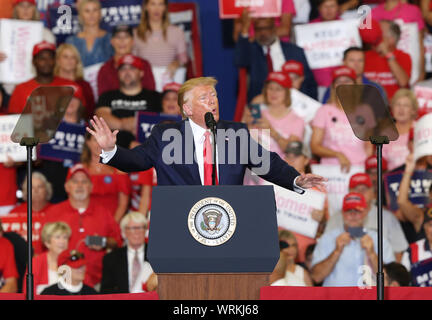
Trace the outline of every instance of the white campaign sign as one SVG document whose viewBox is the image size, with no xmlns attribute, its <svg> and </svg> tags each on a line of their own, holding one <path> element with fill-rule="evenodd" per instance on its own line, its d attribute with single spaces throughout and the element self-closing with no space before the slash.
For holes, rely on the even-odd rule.
<svg viewBox="0 0 432 320">
<path fill-rule="evenodd" d="M 405 23 L 401 20 L 396 20 L 401 29 L 401 36 L 397 46 L 398 49 L 401 50 L 410 55 L 412 64 L 411 73 L 410 83 L 411 85 L 415 83 L 419 76 L 420 62 L 420 56 L 419 35 L 417 23 Z"/>
<path fill-rule="evenodd" d="M 185 67 L 181 67 L 177 69 L 174 75 L 174 77 L 170 77 L 165 67 L 152 67 L 152 70 L 155 82 L 155 86 L 156 86 L 155 90 L 159 92 L 162 92 L 164 86 L 169 83 L 174 82 L 181 84 L 185 83 L 186 75 L 186 69 Z"/>
<path fill-rule="evenodd" d="M 298 25 L 294 27 L 295 32 L 296 44 L 304 49 L 308 63 L 312 69 L 317 69 L 338 66 L 342 63 L 344 50 L 350 47 L 355 46 L 361 47 L 361 41 L 358 29 L 358 21 L 354 19 L 350 20 L 342 20 L 326 22 Z"/>
<path fill-rule="evenodd" d="M 102 67 L 103 63 L 97 63 L 99 64 L 94 64 L 84 68 L 84 78 L 90 85 L 92 89 L 95 99 L 96 102 L 98 98 L 97 80 L 97 78 L 100 68 Z"/>
<path fill-rule="evenodd" d="M 432 113 L 428 113 L 430 114 L 425 115 L 418 120 L 415 126 L 414 131 L 414 156 L 415 160 L 428 155 L 432 155 Z"/>
<path fill-rule="evenodd" d="M 34 45 L 42 41 L 43 26 L 42 22 L 28 21 L 13 19 L 0 19 L 0 51 L 5 53 L 7 57 L 6 60 L 0 63 L 0 82 L 5 83 L 15 84 L 24 82 L 34 77 L 32 62 L 32 53 Z"/>
<path fill-rule="evenodd" d="M 325 201 L 325 193 L 313 190 L 308 190 L 302 195 L 285 189 L 275 185 L 274 188 L 277 211 L 277 216 L 278 226 L 283 228 L 306 236 L 311 238 L 315 238 L 319 223 L 311 217 L 311 214 L 314 209 L 319 210 L 323 210 Z"/>
<path fill-rule="evenodd" d="M 0 162 L 7 162 L 7 156 L 11 157 L 15 162 L 27 161 L 27 154 L 26 147 L 18 145 L 20 143 L 16 143 L 11 140 L 11 135 L 20 116 L 21 115 L 5 115 L 0 117 Z M 32 128 L 31 122 L 31 118 L 28 118 L 29 122 L 28 128 Z M 32 157 L 35 161 L 35 148 L 33 148 L 33 152 Z"/>
<path fill-rule="evenodd" d="M 311 165 L 312 173 L 316 174 L 328 179 L 326 183 L 327 190 L 328 194 L 328 198 L 329 214 L 330 216 L 336 213 L 341 211 L 343 199 L 345 195 L 349 192 L 349 181 L 351 176 L 355 174 L 360 172 L 364 172 L 364 166 L 351 166 L 350 171 L 347 173 L 341 172 L 341 169 L 339 165 L 324 165 L 318 164 L 316 165 Z"/>
</svg>

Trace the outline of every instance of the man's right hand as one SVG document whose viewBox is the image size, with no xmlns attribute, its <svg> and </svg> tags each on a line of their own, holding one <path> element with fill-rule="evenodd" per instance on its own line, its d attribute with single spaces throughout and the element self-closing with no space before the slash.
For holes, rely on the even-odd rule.
<svg viewBox="0 0 432 320">
<path fill-rule="evenodd" d="M 340 252 L 342 252 L 344 248 L 351 240 L 350 234 L 348 232 L 344 232 L 336 238 L 336 250 Z"/>
<path fill-rule="evenodd" d="M 93 119 L 90 120 L 93 130 L 88 127 L 86 129 L 96 140 L 99 145 L 102 149 L 102 150 L 107 152 L 111 151 L 115 148 L 116 142 L 116 137 L 119 131 L 120 130 L 116 130 L 112 131 L 111 130 L 103 118 L 98 118 L 97 116 L 93 116 Z"/>
</svg>

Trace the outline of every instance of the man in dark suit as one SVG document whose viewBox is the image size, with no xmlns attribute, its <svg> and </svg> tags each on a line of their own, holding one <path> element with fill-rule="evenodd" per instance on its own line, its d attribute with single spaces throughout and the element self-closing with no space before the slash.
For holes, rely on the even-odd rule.
<svg viewBox="0 0 432 320">
<path fill-rule="evenodd" d="M 276 33 L 276 29 L 274 19 L 270 18 L 259 18 L 254 22 L 255 34 L 255 41 L 250 42 L 248 32 L 250 25 L 250 20 L 243 22 L 243 30 L 235 46 L 235 65 L 240 68 L 247 68 L 249 73 L 248 101 L 250 101 L 256 96 L 262 93 L 262 89 L 267 75 L 272 71 L 280 71 L 283 64 L 289 60 L 294 60 L 300 62 L 303 66 L 305 79 L 299 90 L 317 101 L 317 84 L 308 63 L 303 49 L 292 43 L 280 41 Z"/>
<path fill-rule="evenodd" d="M 120 225 L 123 235 L 127 240 L 127 246 L 115 250 L 104 256 L 103 263 L 103 268 L 101 284 L 101 293 L 107 294 L 120 293 L 135 293 L 151 291 L 155 290 L 157 286 L 157 277 L 146 258 L 146 251 L 145 238 L 148 225 L 148 221 L 142 213 L 136 212 L 130 212 L 121 219 Z"/>
<path fill-rule="evenodd" d="M 184 83 L 178 93 L 179 104 L 188 119 L 175 124 L 159 124 L 153 128 L 151 136 L 141 145 L 131 150 L 116 146 L 117 129 L 113 133 L 104 120 L 95 116 L 91 122 L 93 129 L 87 128 L 88 132 L 93 135 L 102 149 L 102 162 L 127 172 L 133 172 L 145 170 L 155 166 L 158 179 L 158 185 L 210 185 L 212 180 L 212 138 L 204 119 L 206 113 L 211 113 L 217 123 L 216 178 L 217 183 L 223 185 L 239 185 L 243 184 L 244 173 L 246 168 L 254 170 L 258 175 L 267 180 L 288 189 L 303 193 L 304 189 L 316 186 L 323 186 L 324 178 L 311 174 L 300 174 L 279 157 L 276 153 L 269 152 L 251 138 L 248 130 L 245 124 L 219 120 L 219 108 L 217 94 L 215 88 L 217 82 L 213 77 L 191 79 Z"/>
</svg>

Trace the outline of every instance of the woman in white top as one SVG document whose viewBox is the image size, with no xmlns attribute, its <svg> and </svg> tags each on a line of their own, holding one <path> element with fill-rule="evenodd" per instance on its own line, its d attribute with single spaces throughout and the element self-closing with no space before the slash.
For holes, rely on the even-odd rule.
<svg viewBox="0 0 432 320">
<path fill-rule="evenodd" d="M 293 233 L 287 230 L 281 230 L 279 233 L 279 240 L 281 251 L 280 257 L 280 261 L 275 269 L 274 274 L 283 274 L 283 273 L 277 271 L 281 266 L 285 265 L 283 278 L 281 276 L 278 280 L 276 276 L 271 277 L 271 286 L 312 286 L 313 283 L 308 273 L 304 268 L 294 262 L 298 254 L 297 241 Z"/>
</svg>

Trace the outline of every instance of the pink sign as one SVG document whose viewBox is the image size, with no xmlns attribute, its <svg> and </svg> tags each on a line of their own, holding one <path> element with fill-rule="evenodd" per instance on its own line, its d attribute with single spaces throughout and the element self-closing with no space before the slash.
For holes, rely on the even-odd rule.
<svg viewBox="0 0 432 320">
<path fill-rule="evenodd" d="M 414 89 L 415 94 L 418 102 L 418 118 L 422 117 L 424 115 L 432 112 L 432 88 L 428 87 L 416 86 Z"/>
<path fill-rule="evenodd" d="M 281 0 L 219 0 L 219 14 L 221 19 L 228 19 L 239 18 L 244 8 L 249 8 L 251 11 L 251 17 L 281 17 Z"/>
</svg>

